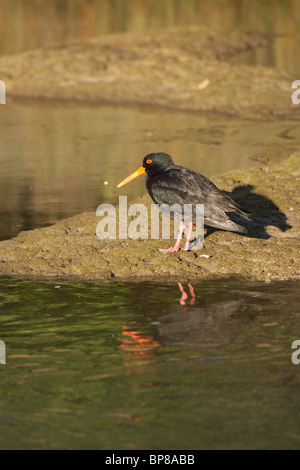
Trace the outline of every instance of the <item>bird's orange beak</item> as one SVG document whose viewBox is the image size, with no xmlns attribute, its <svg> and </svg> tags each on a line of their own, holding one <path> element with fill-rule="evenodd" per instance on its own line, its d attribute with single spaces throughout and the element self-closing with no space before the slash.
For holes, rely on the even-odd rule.
<svg viewBox="0 0 300 470">
<path fill-rule="evenodd" d="M 140 168 L 126 178 L 117 185 L 118 188 L 126 184 L 140 175 L 144 173 L 145 173 L 145 169 L 142 165 Z"/>
</svg>

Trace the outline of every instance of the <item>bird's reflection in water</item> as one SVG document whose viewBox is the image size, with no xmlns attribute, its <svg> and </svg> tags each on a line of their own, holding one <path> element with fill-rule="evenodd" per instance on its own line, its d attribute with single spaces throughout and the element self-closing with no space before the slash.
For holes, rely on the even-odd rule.
<svg viewBox="0 0 300 470">
<path fill-rule="evenodd" d="M 132 329 L 124 324 L 121 337 L 119 339 L 121 343 L 118 348 L 129 353 L 129 357 L 134 357 L 140 359 L 146 359 L 151 357 L 157 348 L 161 348 L 162 346 L 159 341 L 154 340 L 152 336 L 147 335 L 143 335 L 141 331 L 132 330 Z M 181 283 L 178 283 L 179 288 L 181 293 L 181 297 L 179 300 L 180 305 L 184 306 L 188 297 Z M 190 294 L 191 298 L 189 304 L 190 306 L 194 305 L 196 299 L 195 295 L 194 290 L 191 284 L 188 284 Z"/>
<path fill-rule="evenodd" d="M 156 349 L 161 347 L 161 345 L 158 341 L 154 340 L 152 336 L 143 334 L 141 331 L 132 330 L 132 329 L 124 324 L 121 337 L 119 339 L 121 343 L 119 346 L 119 348 L 127 352 L 129 355 L 128 359 L 133 356 L 137 359 L 146 359 L 151 357 Z"/>
<path fill-rule="evenodd" d="M 152 324 L 147 323 L 139 326 L 124 325 L 119 339 L 120 343 L 119 347 L 126 355 L 125 362 L 130 363 L 136 360 L 147 361 L 164 347 L 172 345 L 185 345 L 196 349 L 204 347 L 213 348 L 221 344 L 228 344 L 245 329 L 245 322 L 250 321 L 248 317 L 241 314 L 246 304 L 245 299 L 235 299 L 219 301 L 214 301 L 204 302 L 198 294 L 197 299 L 192 284 L 187 284 L 187 288 L 183 287 L 182 283 L 177 283 L 180 294 L 176 301 L 160 305 L 161 313 Z"/>
<path fill-rule="evenodd" d="M 179 301 L 180 304 L 182 305 L 186 305 L 186 302 L 185 302 L 188 298 L 188 296 L 185 291 L 181 283 L 178 283 L 178 286 L 180 290 L 182 295 Z M 188 284 L 190 295 L 191 295 L 191 299 L 189 303 L 189 305 L 194 305 L 196 299 L 195 295 L 194 290 L 191 284 L 190 283 Z"/>
<path fill-rule="evenodd" d="M 243 309 L 246 301 L 242 299 L 236 300 L 227 300 L 210 303 L 207 303 L 197 299 L 192 285 L 188 283 L 190 298 L 180 282 L 178 284 L 181 295 L 179 300 L 179 304 L 170 304 L 160 318 L 157 327 L 157 335 L 155 335 L 163 346 L 178 344 L 183 344 L 195 347 L 201 347 L 205 343 L 206 345 L 220 343 L 229 342 L 229 338 L 239 330 L 243 316 L 236 315 Z"/>
</svg>

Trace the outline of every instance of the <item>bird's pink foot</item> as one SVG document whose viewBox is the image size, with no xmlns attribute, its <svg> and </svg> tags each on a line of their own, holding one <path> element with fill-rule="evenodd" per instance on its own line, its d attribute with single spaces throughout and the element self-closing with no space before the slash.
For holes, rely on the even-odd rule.
<svg viewBox="0 0 300 470">
<path fill-rule="evenodd" d="M 184 251 L 188 251 L 189 249 L 189 242 L 186 242 L 184 246 L 184 248 L 183 246 L 181 250 Z"/>
<path fill-rule="evenodd" d="M 179 251 L 180 243 L 184 230 L 185 226 L 183 221 L 181 221 L 179 227 L 179 233 L 177 239 L 177 240 L 174 246 L 168 249 L 159 249 L 159 251 L 164 252 L 171 252 L 173 253 Z"/>
<path fill-rule="evenodd" d="M 179 245 L 178 247 L 176 243 L 174 246 L 167 249 L 159 249 L 159 251 L 164 252 L 169 252 L 173 253 L 179 251 Z"/>
</svg>

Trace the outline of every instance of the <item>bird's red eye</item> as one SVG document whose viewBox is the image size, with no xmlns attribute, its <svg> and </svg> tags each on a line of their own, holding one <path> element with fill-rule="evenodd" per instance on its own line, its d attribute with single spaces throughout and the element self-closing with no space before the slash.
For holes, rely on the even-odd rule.
<svg viewBox="0 0 300 470">
<path fill-rule="evenodd" d="M 151 158 L 150 160 L 149 158 L 146 162 L 147 164 L 151 164 L 152 162 Z"/>
</svg>

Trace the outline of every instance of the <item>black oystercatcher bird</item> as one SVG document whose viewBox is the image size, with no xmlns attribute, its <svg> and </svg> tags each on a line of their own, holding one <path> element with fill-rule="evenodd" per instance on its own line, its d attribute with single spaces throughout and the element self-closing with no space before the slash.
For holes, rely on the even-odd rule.
<svg viewBox="0 0 300 470">
<path fill-rule="evenodd" d="M 179 250 L 180 242 L 184 231 L 185 225 L 182 218 L 184 204 L 193 204 L 193 216 L 188 223 L 186 242 L 182 249 L 186 251 L 189 249 L 189 245 L 195 213 L 194 209 L 196 204 L 204 204 L 204 225 L 228 231 L 247 233 L 247 229 L 232 221 L 229 217 L 230 213 L 236 214 L 249 220 L 250 213 L 241 208 L 239 205 L 228 196 L 217 188 L 208 178 L 196 172 L 181 166 L 174 164 L 171 156 L 165 153 L 152 153 L 145 156 L 141 167 L 121 182 L 117 187 L 120 187 L 129 182 L 141 174 L 146 173 L 146 178 L 145 182 L 148 192 L 155 204 L 166 204 L 170 206 L 174 204 L 179 204 L 182 209 L 180 213 L 180 222 L 178 238 L 174 246 L 165 250 L 161 249 L 160 251 L 169 252 L 175 252 Z"/>
</svg>

